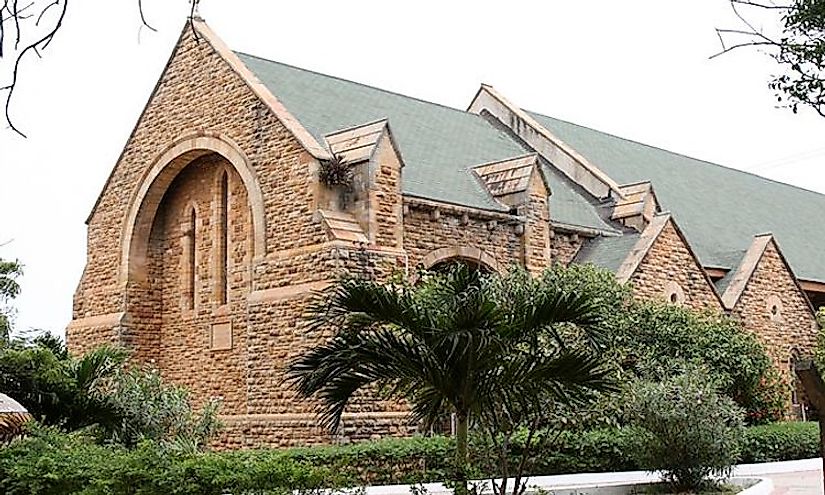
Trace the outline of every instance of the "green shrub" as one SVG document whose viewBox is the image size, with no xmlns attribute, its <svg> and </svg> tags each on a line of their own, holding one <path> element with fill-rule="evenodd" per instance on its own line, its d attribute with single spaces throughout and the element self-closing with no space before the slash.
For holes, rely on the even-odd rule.
<svg viewBox="0 0 825 495">
<path fill-rule="evenodd" d="M 633 304 L 629 310 L 616 317 L 613 347 L 618 359 L 624 367 L 633 369 L 636 375 L 645 380 L 659 381 L 693 368 L 703 367 L 718 386 L 720 392 L 733 399 L 746 410 L 748 424 L 760 424 L 780 420 L 783 416 L 790 391 L 775 371 L 770 358 L 764 348 L 752 334 L 743 330 L 734 319 L 716 312 L 697 312 L 688 308 L 651 302 L 641 301 Z"/>
<path fill-rule="evenodd" d="M 710 476 L 727 476 L 739 457 L 743 434 L 743 412 L 730 398 L 717 394 L 715 385 L 705 372 L 691 370 L 660 382 L 639 382 L 632 390 L 628 405 L 632 420 L 643 431 L 633 452 L 639 463 L 647 469 L 664 471 L 663 478 L 680 490 L 691 491 L 700 489 L 707 483 Z"/>
<path fill-rule="evenodd" d="M 820 456 L 820 450 L 819 428 L 816 422 L 784 422 L 767 425 L 751 427 L 746 429 L 744 437 L 741 460 L 742 463 L 758 463 L 813 458 Z"/>
<path fill-rule="evenodd" d="M 198 450 L 215 434 L 220 425 L 217 419 L 218 402 L 208 400 L 200 412 L 193 409 L 188 392 L 184 387 L 164 382 L 156 369 L 147 367 L 120 370 L 112 377 L 97 392 L 111 412 L 111 420 L 101 422 L 97 427 L 103 439 L 131 447 L 144 440 L 159 441 L 184 450 Z"/>
<path fill-rule="evenodd" d="M 131 451 L 119 446 L 101 446 L 94 443 L 92 437 L 81 433 L 67 434 L 51 429 L 36 429 L 31 437 L 0 451 L 0 493 L 19 494 L 161 494 L 240 494 L 265 490 L 277 494 L 288 488 L 305 490 L 326 486 L 408 484 L 443 481 L 450 472 L 454 443 L 447 437 L 417 437 L 405 439 L 389 439 L 347 445 L 277 450 L 195 453 L 165 448 L 156 443 L 144 442 Z M 552 444 L 552 448 L 534 454 L 532 475 L 538 475 L 654 469 L 653 465 L 640 464 L 633 452 L 645 433 L 635 428 L 624 427 L 562 433 Z M 766 462 L 818 457 L 818 426 L 814 423 L 792 423 L 788 422 L 746 428 L 740 462 Z M 490 451 L 473 449 L 474 474 L 495 474 L 480 471 Z M 523 438 L 516 437 L 511 454 L 518 457 Z"/>
<path fill-rule="evenodd" d="M 95 495 L 195 495 L 208 495 L 266 493 L 282 494 L 324 488 L 336 488 L 345 484 L 345 478 L 329 469 L 314 466 L 291 459 L 284 451 L 247 451 L 220 453 L 194 453 L 171 449 L 154 442 L 142 442 L 134 449 L 130 450 L 118 445 L 103 446 L 95 443 L 92 437 L 81 432 L 67 434 L 53 428 L 35 429 L 29 438 L 15 442 L 0 451 L 0 493 L 11 495 L 68 495 L 72 494 Z"/>
<path fill-rule="evenodd" d="M 617 371 L 620 382 L 627 382 L 635 378 L 657 381 L 692 367 L 705 367 L 719 385 L 721 392 L 732 398 L 747 411 L 747 424 L 762 424 L 783 419 L 791 389 L 780 377 L 761 343 L 732 318 L 715 311 L 698 312 L 689 308 L 647 301 L 634 300 L 630 286 L 620 284 L 612 273 L 589 265 L 572 265 L 568 267 L 557 265 L 543 274 L 545 283 L 592 294 L 603 302 L 605 310 L 600 326 L 607 346 L 607 357 Z M 612 396 L 599 413 L 593 415 L 597 423 L 613 422 L 621 413 L 621 402 Z M 825 334 L 821 334 L 820 341 L 821 354 L 825 357 Z"/>
</svg>

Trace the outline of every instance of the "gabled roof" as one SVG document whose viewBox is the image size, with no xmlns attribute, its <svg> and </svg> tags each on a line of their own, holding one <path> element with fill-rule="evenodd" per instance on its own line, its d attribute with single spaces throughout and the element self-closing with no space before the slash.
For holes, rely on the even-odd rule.
<svg viewBox="0 0 825 495">
<path fill-rule="evenodd" d="M 331 153 L 337 157 L 341 158 L 344 162 L 353 164 L 365 161 L 370 160 L 377 146 L 387 127 L 386 119 L 377 121 L 327 134 L 324 138 Z"/>
<path fill-rule="evenodd" d="M 537 162 L 537 157 L 534 153 L 524 156 L 477 166 L 473 169 L 478 175 L 489 191 L 494 197 L 498 197 L 526 191 L 529 185 L 529 181 Z"/>
<path fill-rule="evenodd" d="M 652 181 L 661 209 L 673 212 L 703 266 L 735 268 L 756 234 L 771 231 L 781 243 L 786 257 L 799 279 L 825 281 L 825 259 L 820 248 L 825 244 L 825 195 L 803 189 L 625 139 L 567 122 L 531 112 L 534 118 L 618 182 Z"/>
<path fill-rule="evenodd" d="M 532 152 L 527 146 L 512 137 L 508 130 L 497 127 L 482 116 L 353 82 L 245 54 L 237 53 L 238 57 L 320 143 L 327 134 L 386 118 L 405 163 L 402 188 L 407 195 L 481 209 L 502 212 L 509 210 L 494 198 L 474 174 L 473 167 L 487 163 L 516 158 Z M 550 167 L 542 167 L 553 190 L 550 205 L 550 219 L 561 224 L 605 231 L 614 229 L 599 216 L 596 203 Z"/>
<path fill-rule="evenodd" d="M 805 293 L 801 286 L 788 261 L 772 233 L 765 233 L 754 236 L 752 242 L 735 269 L 728 273 L 724 279 L 720 280 L 724 285 L 717 283 L 717 288 L 723 287 L 722 300 L 724 307 L 729 310 L 733 310 L 739 301 L 769 246 L 773 244 L 775 250 L 800 293 Z M 811 312 L 815 314 L 815 310 L 808 299 L 804 298 Z"/>
<path fill-rule="evenodd" d="M 726 309 L 733 309 L 751 278 L 756 268 L 772 238 L 772 234 L 761 234 L 754 237 L 752 242 L 742 259 L 736 270 L 731 270 L 728 275 L 724 279 L 724 291 L 722 294 L 722 300 Z"/>
<path fill-rule="evenodd" d="M 822 214 L 825 209 L 825 196 L 753 175 L 625 139 L 532 112 L 522 112 L 618 185 L 649 181 L 654 185 L 659 207 L 673 213 L 703 265 L 731 269 L 737 266 L 755 233 L 772 231 L 781 241 L 789 262 L 799 279 L 825 282 L 825 256 L 820 256 L 820 246 L 825 245 L 825 227 Z M 387 118 L 405 163 L 402 188 L 405 195 L 502 213 L 508 208 L 496 200 L 474 175 L 472 168 L 487 163 L 509 160 L 535 151 L 506 128 L 479 115 L 244 54 L 238 53 L 238 57 L 317 141 L 322 142 L 327 134 Z M 542 169 L 551 188 L 550 217 L 554 224 L 616 233 L 616 226 L 609 224 L 610 208 L 584 191 L 581 186 L 541 157 Z M 624 241 L 600 239 L 599 245 L 616 247 Z"/>
</svg>

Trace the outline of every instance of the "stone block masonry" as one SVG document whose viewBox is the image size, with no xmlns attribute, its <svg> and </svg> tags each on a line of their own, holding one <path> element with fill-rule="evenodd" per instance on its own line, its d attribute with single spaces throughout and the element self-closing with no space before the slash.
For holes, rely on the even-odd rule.
<svg viewBox="0 0 825 495">
<path fill-rule="evenodd" d="M 227 448 L 314 444 L 408 435 L 418 430 L 404 403 L 384 401 L 370 390 L 356 395 L 345 413 L 341 430 L 333 434 L 318 427 L 314 402 L 300 399 L 284 384 L 284 369 L 296 356 L 329 338 L 332 330 L 309 330 L 305 315 L 317 292 L 345 273 L 380 281 L 458 260 L 494 272 L 520 264 L 535 274 L 554 263 L 568 264 L 597 231 L 554 231 L 550 214 L 554 207 L 552 188 L 538 171 L 534 154 L 520 157 L 519 180 L 529 177 L 525 188 L 507 196 L 499 209 L 487 210 L 404 195 L 401 188 L 406 164 L 392 134 L 392 121 L 351 122 L 369 136 L 371 152 L 360 149 L 353 188 L 345 192 L 320 183 L 317 170 L 331 155 L 201 22 L 197 22 L 198 36 L 185 29 L 150 99 L 142 113 L 89 218 L 87 263 L 74 297 L 73 320 L 67 330 L 67 343 L 75 354 L 112 341 L 131 349 L 133 363 L 157 367 L 165 379 L 188 387 L 197 403 L 219 397 L 226 429 L 214 445 Z M 814 340 L 813 318 L 806 300 L 776 247 L 767 250 L 733 313 L 767 344 L 776 362 L 786 362 L 790 352 L 810 350 Z M 675 224 L 666 224 L 628 276 L 638 297 L 657 298 L 698 308 L 722 309 L 718 295 Z M 343 144 L 359 151 L 357 139 Z"/>
</svg>

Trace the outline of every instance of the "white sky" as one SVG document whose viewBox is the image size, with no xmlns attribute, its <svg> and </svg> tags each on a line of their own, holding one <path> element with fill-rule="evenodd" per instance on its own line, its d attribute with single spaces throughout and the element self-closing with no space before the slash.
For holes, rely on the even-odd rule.
<svg viewBox="0 0 825 495">
<path fill-rule="evenodd" d="M 713 28 L 735 25 L 727 0 L 531 1 L 484 2 L 480 1 L 234 1 L 204 0 L 200 13 L 231 48 L 455 107 L 466 108 L 481 82 L 492 84 L 520 106 L 619 135 L 825 193 L 825 140 L 825 120 L 807 111 L 798 115 L 774 108 L 774 96 L 765 84 L 775 67 L 767 56 L 743 51 L 708 61 L 720 46 Z M 12 108 L 13 120 L 30 138 L 23 139 L 0 127 L 0 245 L 0 258 L 17 258 L 24 263 L 23 292 L 17 301 L 17 331 L 37 327 L 61 334 L 71 317 L 71 299 L 85 262 L 86 230 L 84 222 L 165 64 L 188 8 L 185 0 L 143 0 L 147 17 L 159 32 L 140 29 L 136 0 L 86 0 L 71 3 L 62 30 L 41 59 L 29 58 L 21 69 L 21 80 Z M 0 59 L 0 87 L 7 82 L 10 59 Z"/>
</svg>

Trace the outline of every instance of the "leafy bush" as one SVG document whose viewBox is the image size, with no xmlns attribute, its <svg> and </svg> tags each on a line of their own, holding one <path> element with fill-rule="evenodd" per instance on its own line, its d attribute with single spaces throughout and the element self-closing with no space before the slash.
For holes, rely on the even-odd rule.
<svg viewBox="0 0 825 495">
<path fill-rule="evenodd" d="M 133 446 L 143 440 L 160 441 L 180 449 L 196 450 L 204 445 L 214 434 L 219 427 L 216 415 L 219 403 L 215 401 L 207 402 L 199 414 L 194 410 L 191 404 L 188 392 L 185 388 L 163 382 L 158 371 L 151 368 L 135 368 L 119 372 L 113 377 L 97 392 L 105 398 L 105 403 L 111 411 L 113 420 L 101 423 L 99 429 L 104 438 L 128 446 Z"/>
<path fill-rule="evenodd" d="M 102 446 L 95 444 L 92 437 L 83 433 L 66 434 L 50 428 L 35 429 L 31 437 L 0 451 L 0 493 L 66 494 L 77 493 L 137 493 L 206 494 L 227 492 L 235 494 L 265 490 L 278 491 L 280 486 L 308 489 L 319 486 L 410 484 L 443 481 L 451 472 L 454 445 L 451 438 L 439 437 L 392 439 L 338 446 L 231 452 L 196 453 L 166 448 L 154 442 L 142 442 L 132 452 L 118 445 Z M 536 475 L 651 469 L 655 466 L 640 464 L 633 451 L 646 433 L 631 427 L 562 433 L 549 449 L 535 453 L 531 473 Z M 788 422 L 745 428 L 741 462 L 763 462 L 818 457 L 818 426 L 814 423 L 794 423 Z M 481 473 L 488 463 L 481 455 L 493 455 L 488 451 L 475 450 L 473 474 Z M 515 437 L 512 453 L 520 456 L 523 437 Z"/>
<path fill-rule="evenodd" d="M 629 402 L 629 411 L 633 421 L 644 432 L 639 438 L 639 443 L 633 451 L 639 463 L 647 469 L 664 471 L 664 480 L 670 481 L 678 490 L 697 490 L 707 483 L 709 476 L 727 476 L 740 456 L 743 432 L 743 412 L 730 398 L 717 394 L 715 386 L 706 373 L 696 370 L 690 370 L 677 376 L 658 382 L 639 382 L 632 390 Z"/>
<path fill-rule="evenodd" d="M 98 386 L 106 379 L 114 375 L 127 357 L 123 351 L 109 347 L 102 347 L 90 352 L 79 358 L 69 356 L 64 344 L 55 338 L 41 337 L 30 341 L 22 340 L 14 341 L 8 346 L 0 348 L 0 391 L 18 401 L 31 413 L 34 418 L 47 424 L 64 426 L 69 429 L 75 429 L 99 422 L 109 417 L 110 411 L 105 402 L 105 398 L 95 393 Z"/>
<path fill-rule="evenodd" d="M 817 422 L 785 422 L 768 425 L 750 427 L 745 430 L 741 459 L 741 463 L 756 463 L 815 458 L 820 456 L 820 447 L 819 428 Z"/>
<path fill-rule="evenodd" d="M 647 380 L 658 381 L 691 368 L 700 367 L 706 369 L 722 393 L 732 398 L 747 411 L 747 420 L 753 425 L 782 419 L 790 392 L 775 372 L 770 358 L 755 336 L 743 330 L 738 323 L 729 317 L 715 312 L 697 312 L 683 307 L 647 302 L 638 302 L 624 314 L 615 334 L 614 347 L 621 362 L 635 370 L 637 375 Z"/>
<path fill-rule="evenodd" d="M 344 160 L 341 155 L 335 155 L 330 159 L 320 161 L 319 180 L 324 184 L 331 187 L 338 186 L 351 187 L 354 175 L 352 165 Z"/>
<path fill-rule="evenodd" d="M 218 403 L 208 401 L 198 414 L 191 406 L 188 393 L 184 388 L 162 382 L 159 372 L 150 368 L 122 369 L 127 355 L 123 350 L 104 346 L 77 357 L 70 356 L 61 340 L 45 334 L 30 340 L 18 340 L 5 347 L 0 347 L 0 391 L 19 401 L 37 421 L 71 430 L 94 425 L 99 439 L 121 443 L 126 446 L 133 446 L 145 439 L 160 441 L 190 450 L 203 446 L 219 426 L 216 417 Z"/>
<path fill-rule="evenodd" d="M 0 492 L 10 495 L 21 494 L 31 495 L 48 494 L 120 495 L 124 494 L 157 495 L 220 495 L 226 493 L 237 495 L 256 493 L 290 494 L 294 491 L 302 491 L 343 486 L 346 480 L 328 469 L 311 466 L 289 458 L 285 453 L 276 451 L 257 452 L 253 451 L 221 453 L 188 453 L 170 449 L 153 442 L 142 442 L 132 451 L 116 445 L 103 446 L 95 443 L 91 437 L 80 432 L 65 434 L 53 428 L 34 429 L 30 438 L 18 441 L 0 451 Z"/>
<path fill-rule="evenodd" d="M 630 286 L 620 284 L 612 273 L 589 265 L 572 265 L 568 267 L 557 265 L 543 274 L 545 283 L 592 294 L 601 301 L 605 312 L 602 316 L 601 327 L 608 350 L 607 354 L 621 382 L 628 383 L 638 378 L 656 381 L 693 367 L 704 367 L 720 387 L 720 391 L 733 399 L 747 411 L 747 424 L 760 424 L 782 420 L 791 391 L 773 366 L 770 358 L 755 336 L 741 328 L 738 322 L 718 312 L 698 312 L 689 308 L 633 299 Z M 590 426 L 614 422 L 622 413 L 621 398 L 614 396 L 605 400 L 600 414 L 593 414 Z M 825 350 L 825 334 L 821 339 Z"/>
</svg>

